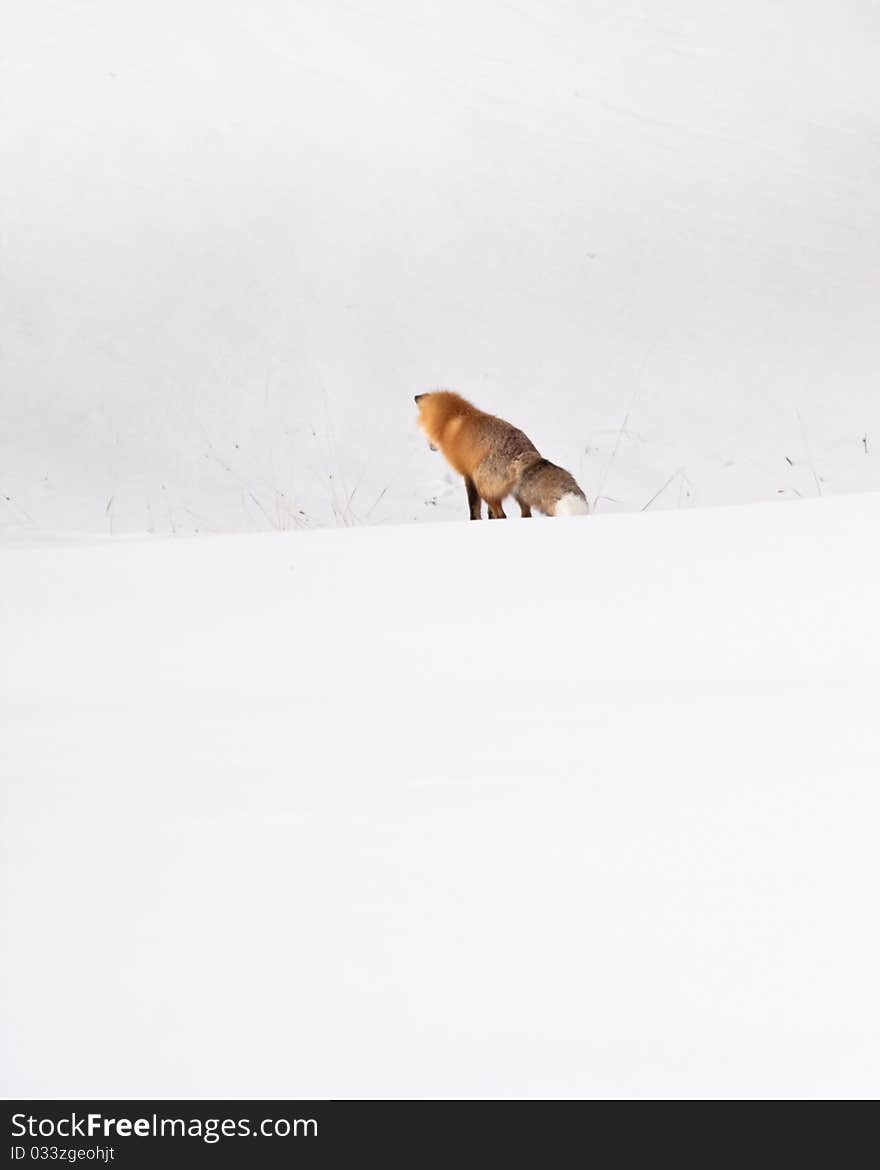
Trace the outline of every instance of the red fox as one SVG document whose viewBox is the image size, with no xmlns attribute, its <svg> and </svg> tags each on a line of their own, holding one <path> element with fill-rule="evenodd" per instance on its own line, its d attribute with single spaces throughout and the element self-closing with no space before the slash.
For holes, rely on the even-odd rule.
<svg viewBox="0 0 880 1170">
<path fill-rule="evenodd" d="M 453 468 L 464 477 L 471 520 L 482 519 L 482 500 L 488 504 L 489 518 L 506 518 L 501 503 L 510 494 L 517 500 L 523 517 L 530 517 L 532 508 L 550 516 L 585 515 L 589 511 L 585 495 L 571 474 L 543 458 L 525 434 L 505 421 L 479 410 L 456 393 L 444 391 L 414 395 L 419 412 L 418 421 L 433 450 L 439 449 Z"/>
</svg>

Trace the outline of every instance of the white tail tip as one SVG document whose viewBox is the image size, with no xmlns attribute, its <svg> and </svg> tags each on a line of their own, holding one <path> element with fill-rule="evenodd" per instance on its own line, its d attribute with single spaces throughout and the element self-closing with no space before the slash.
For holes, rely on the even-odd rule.
<svg viewBox="0 0 880 1170">
<path fill-rule="evenodd" d="M 589 509 L 585 499 L 572 493 L 567 493 L 561 497 L 556 505 L 554 513 L 555 517 L 566 516 L 589 515 Z"/>
</svg>

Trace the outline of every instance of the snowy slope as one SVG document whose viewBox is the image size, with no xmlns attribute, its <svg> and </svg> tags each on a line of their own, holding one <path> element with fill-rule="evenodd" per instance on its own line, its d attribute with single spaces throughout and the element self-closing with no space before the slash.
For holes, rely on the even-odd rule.
<svg viewBox="0 0 880 1170">
<path fill-rule="evenodd" d="M 21 1096 L 674 1095 L 876 1095 L 880 1089 L 880 944 L 877 937 L 880 620 L 879 496 L 869 494 L 814 502 L 523 524 L 454 524 L 160 541 L 126 538 L 0 552 L 0 613 L 5 931 L 2 1092 Z"/>
<path fill-rule="evenodd" d="M 745 0 L 741 4 L 628 0 L 454 0 L 442 5 L 399 0 L 156 0 L 148 5 L 106 0 L 8 0 L 4 7 L 0 127 L 0 529 L 8 533 L 245 530 L 462 516 L 462 493 L 413 430 L 411 398 L 417 390 L 450 386 L 526 429 L 548 456 L 569 467 L 605 511 L 659 509 L 880 488 L 880 69 L 880 8 L 871 0 Z"/>
</svg>

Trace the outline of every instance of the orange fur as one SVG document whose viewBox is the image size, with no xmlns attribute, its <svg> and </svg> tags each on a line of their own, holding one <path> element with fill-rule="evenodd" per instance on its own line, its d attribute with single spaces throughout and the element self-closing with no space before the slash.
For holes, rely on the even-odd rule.
<svg viewBox="0 0 880 1170">
<path fill-rule="evenodd" d="M 433 446 L 439 449 L 453 468 L 463 476 L 472 476 L 488 453 L 490 442 L 484 423 L 498 423 L 502 421 L 479 410 L 459 395 L 448 391 L 438 391 L 419 397 L 419 424 Z"/>
</svg>

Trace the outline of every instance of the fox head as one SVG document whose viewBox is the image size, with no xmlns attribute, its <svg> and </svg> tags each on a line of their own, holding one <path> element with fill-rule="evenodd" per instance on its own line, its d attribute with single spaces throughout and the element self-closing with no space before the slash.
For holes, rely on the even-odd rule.
<svg viewBox="0 0 880 1170">
<path fill-rule="evenodd" d="M 449 391 L 437 391 L 415 395 L 414 400 L 418 408 L 418 424 L 428 439 L 431 450 L 440 450 L 444 431 L 452 419 L 473 412 L 474 408 L 459 395 Z"/>
</svg>

